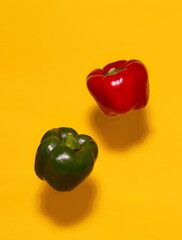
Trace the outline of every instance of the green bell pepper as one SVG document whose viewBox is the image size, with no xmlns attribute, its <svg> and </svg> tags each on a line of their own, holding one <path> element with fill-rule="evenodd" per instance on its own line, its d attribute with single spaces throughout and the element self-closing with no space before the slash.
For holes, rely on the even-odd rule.
<svg viewBox="0 0 182 240">
<path fill-rule="evenodd" d="M 35 161 L 35 171 L 38 177 L 43 180 L 46 180 L 51 187 L 58 191 L 69 191 L 73 189 L 85 179 L 91 172 L 98 154 L 98 148 L 96 143 L 90 136 L 81 134 L 79 135 L 76 131 L 71 128 L 61 127 L 63 128 L 55 128 L 50 130 L 45 133 L 37 150 Z"/>
</svg>

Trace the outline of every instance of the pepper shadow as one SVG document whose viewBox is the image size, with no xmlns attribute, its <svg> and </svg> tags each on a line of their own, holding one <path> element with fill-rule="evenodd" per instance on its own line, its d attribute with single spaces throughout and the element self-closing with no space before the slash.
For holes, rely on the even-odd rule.
<svg viewBox="0 0 182 240">
<path fill-rule="evenodd" d="M 72 225 L 82 220 L 86 217 L 88 216 L 92 209 L 94 204 L 94 200 L 96 196 L 96 187 L 95 183 L 91 180 L 87 179 L 73 190 L 68 192 L 60 192 L 56 191 L 53 189 L 46 183 L 43 190 L 41 194 L 41 211 L 55 223 L 59 225 L 66 226 Z"/>
<path fill-rule="evenodd" d="M 150 131 L 149 123 L 147 121 L 147 113 L 145 108 L 140 110 L 135 110 L 128 113 L 113 118 L 109 118 L 104 115 L 98 108 L 95 108 L 91 111 L 89 120 L 90 118 L 91 125 L 100 140 L 107 149 L 118 150 L 126 150 L 134 145 L 139 144 L 149 135 Z"/>
</svg>

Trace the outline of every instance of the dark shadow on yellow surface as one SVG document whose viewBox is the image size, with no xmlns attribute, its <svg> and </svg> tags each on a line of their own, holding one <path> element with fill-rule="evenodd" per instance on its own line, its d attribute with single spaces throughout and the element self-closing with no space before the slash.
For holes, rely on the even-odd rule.
<svg viewBox="0 0 182 240">
<path fill-rule="evenodd" d="M 112 118 L 109 118 L 104 115 L 98 108 L 94 108 L 90 114 L 90 120 L 92 128 L 95 130 L 95 134 L 99 137 L 101 141 L 108 149 L 117 150 L 125 150 L 131 147 L 136 144 L 140 143 L 146 138 L 150 131 L 147 120 L 146 116 L 147 115 L 145 107 L 144 109 L 132 111 L 126 114 Z"/>
<path fill-rule="evenodd" d="M 96 186 L 94 182 L 89 179 L 88 179 L 78 186 L 73 190 L 69 192 L 58 192 L 53 189 L 46 183 L 42 193 L 41 196 L 41 208 L 42 212 L 54 222 L 59 225 L 69 226 L 70 225 L 75 224 L 80 221 L 87 217 L 91 211 L 94 203 L 94 201 L 96 194 Z"/>
</svg>

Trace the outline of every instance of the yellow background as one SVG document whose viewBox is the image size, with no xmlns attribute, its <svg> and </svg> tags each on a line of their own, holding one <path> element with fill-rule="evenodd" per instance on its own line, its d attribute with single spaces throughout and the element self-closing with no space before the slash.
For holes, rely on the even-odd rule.
<svg viewBox="0 0 182 240">
<path fill-rule="evenodd" d="M 182 4 L 180 0 L 129 1 L 115 0 L 94 0 L 90 1 L 78 0 L 30 0 L 0 0 L 0 144 L 1 148 L 0 173 L 0 240 L 17 239 L 52 239 L 76 240 L 89 239 L 155 240 L 182 240 L 182 113 L 181 109 L 182 99 L 181 91 L 182 87 L 182 36 L 181 32 L 182 20 Z M 78 132 L 90 135 L 97 141 L 99 148 L 99 155 L 94 170 L 85 182 L 69 193 L 60 193 L 53 190 L 44 182 L 38 179 L 34 172 L 34 161 L 37 148 L 42 135 L 52 127 L 73 127 Z M 149 71 L 150 89 L 150 99 L 146 108 L 140 111 L 136 111 L 114 119 L 108 119 L 101 113 L 86 87 L 86 76 L 91 71 L 113 61 L 134 58 L 143 61 Z"/>
</svg>

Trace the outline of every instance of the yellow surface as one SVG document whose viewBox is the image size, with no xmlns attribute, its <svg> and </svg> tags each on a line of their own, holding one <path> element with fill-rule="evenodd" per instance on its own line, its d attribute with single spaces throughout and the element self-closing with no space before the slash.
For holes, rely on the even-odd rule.
<svg viewBox="0 0 182 240">
<path fill-rule="evenodd" d="M 160 240 L 182 240 L 182 113 L 181 109 L 182 99 L 182 74 L 181 70 L 182 42 L 181 28 L 182 24 L 182 4 L 180 0 L 128 1 L 115 0 L 69 1 L 47 0 L 0 0 L 0 114 L 0 136 L 1 154 L 0 181 L 0 240 L 23 239 L 79 240 L 86 239 Z M 38 179 L 34 172 L 34 158 L 41 137 L 48 129 L 63 126 L 72 127 L 80 133 L 90 134 L 97 142 L 99 147 L 99 155 L 93 172 L 86 181 L 70 193 L 59 193 L 53 190 L 44 182 Z M 150 101 L 145 109 L 113 119 L 107 119 L 99 110 L 94 100 L 87 90 L 85 78 L 90 71 L 113 61 L 133 58 L 141 60 L 147 67 L 150 79 Z"/>
</svg>

